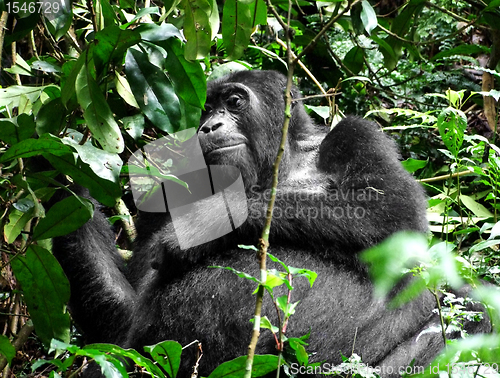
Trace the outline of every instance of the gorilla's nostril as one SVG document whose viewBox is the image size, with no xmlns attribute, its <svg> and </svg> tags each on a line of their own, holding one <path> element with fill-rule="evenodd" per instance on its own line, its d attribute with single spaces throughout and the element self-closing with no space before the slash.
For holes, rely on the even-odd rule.
<svg viewBox="0 0 500 378">
<path fill-rule="evenodd" d="M 221 122 L 216 123 L 218 124 L 213 125 L 211 129 L 212 129 L 213 133 L 214 132 L 220 127 L 223 126 L 223 123 Z"/>
<path fill-rule="evenodd" d="M 214 132 L 220 127 L 224 125 L 223 124 L 222 122 L 218 122 L 214 124 L 203 125 L 200 129 L 200 131 L 207 134 L 207 133 Z"/>
</svg>

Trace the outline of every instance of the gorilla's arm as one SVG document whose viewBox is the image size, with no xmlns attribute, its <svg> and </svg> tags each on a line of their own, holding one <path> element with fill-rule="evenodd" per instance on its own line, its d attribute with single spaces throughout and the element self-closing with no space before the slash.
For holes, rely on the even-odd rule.
<svg viewBox="0 0 500 378">
<path fill-rule="evenodd" d="M 329 248 L 333 243 L 345 253 L 361 251 L 379 242 L 394 232 L 405 230 L 427 232 L 427 221 L 425 215 L 425 197 L 423 189 L 401 165 L 397 148 L 393 140 L 381 131 L 374 123 L 355 117 L 348 117 L 333 128 L 320 145 L 317 160 L 318 172 L 312 172 L 310 177 L 298 177 L 300 171 L 289 179 L 278 193 L 276 209 L 284 208 L 279 212 L 275 211 L 274 225 L 276 237 L 282 234 L 288 240 L 293 239 L 320 244 L 312 244 L 317 247 Z M 292 204 L 295 208 L 294 216 L 287 216 L 285 209 L 289 209 Z M 281 221 L 276 215 L 284 215 L 285 220 Z"/>
<path fill-rule="evenodd" d="M 53 239 L 53 253 L 60 263 L 70 282 L 71 290 L 70 308 L 77 323 L 83 330 L 88 342 L 103 342 L 120 343 L 119 335 L 124 336 L 130 324 L 130 319 L 136 298 L 135 292 L 125 277 L 123 260 L 115 248 L 114 236 L 104 215 L 96 207 L 93 219 L 86 223 L 82 228 L 67 236 Z"/>
</svg>

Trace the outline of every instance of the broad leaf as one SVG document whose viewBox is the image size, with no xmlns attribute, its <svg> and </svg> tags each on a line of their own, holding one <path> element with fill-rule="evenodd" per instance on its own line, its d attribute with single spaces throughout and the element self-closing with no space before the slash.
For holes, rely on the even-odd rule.
<svg viewBox="0 0 500 378">
<path fill-rule="evenodd" d="M 368 34 L 371 34 L 371 31 L 377 27 L 378 23 L 376 14 L 374 10 L 370 4 L 367 0 L 363 0 L 361 4 L 362 4 L 362 8 L 360 17 L 365 29 Z"/>
<path fill-rule="evenodd" d="M 99 142 L 104 150 L 114 153 L 121 153 L 124 148 L 124 141 L 118 125 L 114 119 L 113 115 L 102 92 L 93 77 L 89 73 L 88 65 L 84 63 L 76 79 L 75 85 L 77 98 L 79 103 L 84 110 L 84 118 L 88 127 L 92 132 L 93 137 Z"/>
<path fill-rule="evenodd" d="M 28 249 L 25 256 L 19 256 L 11 261 L 11 265 L 15 275 L 23 290 L 24 295 L 24 299 L 26 303 L 37 333 L 44 343 L 49 344 L 52 337 L 68 342 L 70 337 L 70 322 L 69 315 L 66 311 L 66 304 L 69 300 L 70 292 L 68 281 L 55 257 L 47 250 L 36 245 L 32 245 Z"/>
<path fill-rule="evenodd" d="M 226 49 L 226 53 L 230 59 L 236 59 L 241 56 L 248 45 L 252 30 L 252 15 L 249 5 L 237 0 L 228 0 L 224 3 L 222 27 L 223 44 Z"/>
<path fill-rule="evenodd" d="M 247 356 L 242 356 L 230 361 L 225 362 L 220 365 L 210 374 L 208 378 L 224 378 L 228 377 L 235 378 L 245 377 Z M 254 358 L 252 368 L 252 377 L 259 377 L 274 371 L 278 368 L 278 364 L 280 360 L 276 355 L 255 355 Z M 284 360 L 281 360 L 281 364 L 283 364 Z"/>
<path fill-rule="evenodd" d="M 49 153 L 53 155 L 61 156 L 73 152 L 71 148 L 63 144 L 54 137 L 43 136 L 38 139 L 26 139 L 8 149 L 0 158 L 0 162 L 8 161 L 13 159 L 30 157 L 32 156 L 41 155 L 45 153 Z"/>
<path fill-rule="evenodd" d="M 121 30 L 117 25 L 112 25 L 102 30 L 95 35 L 95 46 L 93 50 L 93 55 L 97 72 L 100 73 L 106 69 L 109 62 L 122 62 L 124 55 L 129 47 L 141 41 L 140 34 L 134 30 Z"/>
<path fill-rule="evenodd" d="M 189 60 L 193 60 L 202 59 L 209 55 L 211 44 L 212 30 L 211 32 L 210 18 L 212 13 L 211 4 L 208 0 L 182 0 L 180 4 L 185 13 L 184 26 L 184 34 L 187 40 L 185 48 L 185 57 Z"/>
<path fill-rule="evenodd" d="M 38 240 L 56 237 L 65 235 L 78 229 L 82 226 L 92 217 L 93 211 L 93 206 L 90 201 L 80 197 L 70 196 L 58 202 L 50 208 L 45 217 L 41 219 L 35 228 L 33 235 L 33 240 Z"/>
<path fill-rule="evenodd" d="M 182 347 L 178 342 L 174 341 L 164 341 L 160 343 L 153 346 L 148 346 L 144 348 L 146 352 L 150 353 L 153 358 L 167 373 L 171 378 L 175 378 L 178 372 L 180 364 L 181 359 Z"/>
<path fill-rule="evenodd" d="M 168 78 L 160 68 L 150 63 L 146 53 L 133 49 L 129 49 L 126 55 L 125 71 L 134 96 L 142 111 L 156 127 L 166 132 L 173 133 L 182 129 L 181 124 L 181 112 L 179 99 L 175 93 L 172 84 Z"/>
<path fill-rule="evenodd" d="M 9 215 L 9 219 L 8 223 L 4 227 L 4 236 L 8 244 L 9 243 L 13 243 L 20 234 L 27 222 L 31 219 L 33 215 L 33 211 L 23 212 L 16 209 L 13 209 Z"/>
<path fill-rule="evenodd" d="M 106 206 L 113 207 L 115 204 L 117 199 L 121 197 L 121 190 L 119 184 L 100 177 L 92 170 L 90 166 L 84 163 L 79 159 L 75 159 L 74 153 L 57 156 L 47 152 L 44 156 L 59 172 L 69 175 L 76 183 L 89 189 L 91 196 Z M 100 162 L 106 167 L 107 162 Z"/>
<path fill-rule="evenodd" d="M 33 120 L 33 115 L 21 114 L 17 117 L 4 119 L 0 119 L 0 140 L 5 142 L 12 146 L 21 141 L 30 138 L 33 134 L 35 130 L 35 124 Z"/>
<path fill-rule="evenodd" d="M 437 124 L 438 129 L 444 143 L 448 150 L 456 157 L 463 142 L 464 134 L 467 127 L 467 118 L 463 112 L 453 108 L 449 107 L 442 111 L 438 117 Z"/>
<path fill-rule="evenodd" d="M 186 60 L 181 44 L 181 41 L 176 38 L 171 38 L 160 44 L 167 52 L 166 64 L 165 66 L 176 90 L 176 94 L 184 100 L 188 104 L 201 109 L 204 106 L 206 98 L 206 77 L 199 62 L 190 62 Z"/>
</svg>

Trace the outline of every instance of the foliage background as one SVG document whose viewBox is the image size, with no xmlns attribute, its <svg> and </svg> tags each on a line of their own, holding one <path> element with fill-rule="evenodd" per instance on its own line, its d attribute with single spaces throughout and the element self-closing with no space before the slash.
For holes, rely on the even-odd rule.
<svg viewBox="0 0 500 378">
<path fill-rule="evenodd" d="M 434 237 L 456 250 L 451 264 L 444 264 L 430 249 L 429 265 L 422 268 L 427 273 L 426 288 L 437 291 L 456 274 L 475 285 L 476 276 L 500 284 L 498 209 L 500 163 L 497 142 L 500 58 L 500 0 L 380 0 L 333 1 L 233 0 L 111 1 L 95 0 L 33 2 L 0 1 L 1 88 L 0 93 L 0 181 L 2 241 L 2 273 L 0 277 L 0 352 L 5 356 L 0 363 L 4 376 L 19 375 L 37 368 L 35 375 L 54 375 L 54 368 L 34 362 L 40 358 L 49 358 L 51 340 L 79 345 L 78 334 L 73 331 L 65 307 L 70 289 L 58 264 L 51 254 L 49 238 L 75 230 L 92 216 L 92 204 L 72 196 L 46 211 L 46 203 L 61 186 L 54 179 L 61 172 L 88 189 L 94 198 L 115 210 L 112 218 L 123 231 L 117 243 L 127 251 L 133 238 L 133 211 L 123 205 L 131 195 L 123 162 L 135 151 L 161 135 L 197 126 L 206 96 L 206 77 L 214 78 L 236 69 L 273 69 L 287 73 L 287 50 L 299 56 L 299 65 L 294 71 L 295 82 L 309 99 L 304 102 L 309 112 L 325 127 L 333 126 L 344 113 L 366 116 L 379 123 L 399 141 L 406 167 L 421 179 L 429 194 L 429 217 Z M 500 361 L 496 331 L 489 339 L 468 338 L 448 349 L 443 361 Z M 72 356 L 56 367 L 61 374 L 82 363 L 81 356 L 98 359 L 99 353 L 58 344 Z M 490 305 L 494 322 L 498 323 L 499 293 L 491 289 L 482 291 L 481 299 Z M 459 302 L 452 302 L 445 317 L 450 324 L 462 317 Z M 390 258 L 401 259 L 400 254 L 391 253 Z M 289 15 L 290 30 L 285 32 Z"/>
</svg>

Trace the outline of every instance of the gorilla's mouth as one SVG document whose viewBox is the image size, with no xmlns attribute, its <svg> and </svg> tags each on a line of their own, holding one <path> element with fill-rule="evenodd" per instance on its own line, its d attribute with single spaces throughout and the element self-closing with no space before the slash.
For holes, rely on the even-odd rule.
<svg viewBox="0 0 500 378">
<path fill-rule="evenodd" d="M 206 152 L 205 156 L 207 156 L 215 154 L 223 154 L 245 147 L 245 143 L 237 143 L 239 144 L 235 144 L 224 146 L 218 146 L 211 150 L 207 152 Z"/>
</svg>

